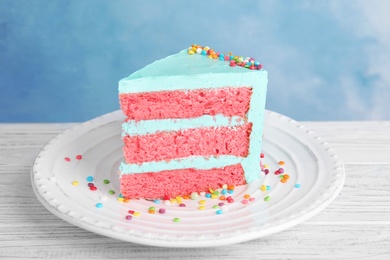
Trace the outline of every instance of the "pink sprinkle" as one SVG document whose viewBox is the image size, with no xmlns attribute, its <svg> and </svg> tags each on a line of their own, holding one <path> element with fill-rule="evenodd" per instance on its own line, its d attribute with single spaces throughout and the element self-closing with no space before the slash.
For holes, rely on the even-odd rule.
<svg viewBox="0 0 390 260">
<path fill-rule="evenodd" d="M 241 202 L 244 204 L 248 204 L 249 201 L 245 199 L 244 198 Z"/>
<path fill-rule="evenodd" d="M 226 205 L 222 202 L 218 203 L 218 206 L 222 206 Z"/>
<path fill-rule="evenodd" d="M 82 159 L 82 155 L 77 155 L 76 158 L 77 160 L 81 160 Z"/>
<path fill-rule="evenodd" d="M 248 200 L 251 202 L 255 200 L 255 199 L 256 198 L 252 197 Z"/>
<path fill-rule="evenodd" d="M 131 220 L 132 218 L 132 216 L 131 215 L 127 215 L 125 218 L 127 219 L 125 220 Z"/>
<path fill-rule="evenodd" d="M 70 160 L 70 158 L 68 157 L 63 158 L 65 159 L 65 161 L 69 162 Z"/>
<path fill-rule="evenodd" d="M 182 203 L 178 205 L 180 206 L 178 207 L 186 207 L 186 204 Z"/>
<path fill-rule="evenodd" d="M 93 187 L 94 185 L 94 183 L 88 183 L 89 188 L 90 187 Z"/>
<path fill-rule="evenodd" d="M 163 214 L 167 211 L 163 208 L 160 208 L 159 211 L 160 214 Z"/>
</svg>

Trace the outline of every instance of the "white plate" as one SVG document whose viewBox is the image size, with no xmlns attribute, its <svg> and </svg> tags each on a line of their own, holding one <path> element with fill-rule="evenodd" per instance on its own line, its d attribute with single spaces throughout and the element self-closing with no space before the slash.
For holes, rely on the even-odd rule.
<svg viewBox="0 0 390 260">
<path fill-rule="evenodd" d="M 265 155 L 264 162 L 270 167 L 270 173 L 260 181 L 236 188 L 233 196 L 235 203 L 225 203 L 222 214 L 216 214 L 217 209 L 211 207 L 218 204 L 221 200 L 202 197 L 196 200 L 183 200 L 187 207 L 180 207 L 176 202 L 169 205 L 143 200 L 133 200 L 127 203 L 118 201 L 119 185 L 117 170 L 122 157 L 121 123 L 123 119 L 121 111 L 116 111 L 78 125 L 65 131 L 54 138 L 41 150 L 35 161 L 31 171 L 32 185 L 35 193 L 42 204 L 51 212 L 63 220 L 87 230 L 106 236 L 126 241 L 148 245 L 170 247 L 206 247 L 233 244 L 266 236 L 287 229 L 308 219 L 321 211 L 335 198 L 342 188 L 345 176 L 342 162 L 324 140 L 294 120 L 270 111 L 266 111 L 263 149 Z M 282 183 L 274 171 L 278 169 L 280 160 L 285 161 L 284 170 L 290 177 L 287 183 Z M 148 210 L 152 206 L 166 209 L 166 214 L 149 214 Z M 93 176 L 97 191 L 91 191 L 88 186 L 87 176 Z M 139 211 L 141 216 L 126 220 L 129 210 Z M 244 205 L 241 201 L 246 193 L 256 199 Z M 206 210 L 198 210 L 200 199 L 206 199 Z M 263 192 L 259 188 L 262 184 L 270 186 L 270 190 Z M 71 185 L 73 181 L 79 181 L 79 186 Z M 110 184 L 104 184 L 104 179 L 110 179 Z M 81 160 L 76 159 L 76 155 L 83 155 Z M 103 207 L 97 208 L 96 203 L 102 203 Z M 114 190 L 117 194 L 109 194 L 109 190 Z M 179 218 L 181 222 L 174 222 L 173 218 Z M 269 195 L 269 202 L 263 199 Z M 296 188 L 295 184 L 300 184 L 300 188 Z M 66 162 L 65 156 L 71 160 Z"/>
</svg>

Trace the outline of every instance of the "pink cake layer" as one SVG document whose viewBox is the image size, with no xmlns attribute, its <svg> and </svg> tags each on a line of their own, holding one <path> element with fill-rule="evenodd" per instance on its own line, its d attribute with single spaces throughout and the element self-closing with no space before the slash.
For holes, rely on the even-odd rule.
<svg viewBox="0 0 390 260">
<path fill-rule="evenodd" d="M 226 116 L 245 116 L 249 108 L 250 98 L 253 90 L 249 87 L 226 87 L 222 88 L 189 90 L 162 91 L 119 94 L 121 108 L 129 120 L 145 120 L 156 119 L 179 118 L 192 118 L 201 116 L 206 114 L 211 115 L 222 114 Z"/>
<path fill-rule="evenodd" d="M 208 170 L 201 170 L 192 168 L 177 170 L 167 170 L 156 173 L 130 174 L 126 175 L 122 175 L 120 180 L 121 184 L 121 190 L 122 194 L 125 198 L 134 199 L 142 198 L 147 199 L 151 199 L 162 198 L 166 196 L 172 197 L 188 195 L 194 191 L 200 192 L 209 190 L 209 188 L 214 189 L 221 188 L 223 184 L 232 185 L 241 185 L 245 184 L 244 171 L 240 163 L 221 168 L 216 168 Z"/>
<path fill-rule="evenodd" d="M 164 131 L 153 134 L 138 136 L 124 136 L 124 154 L 126 162 L 130 164 L 135 163 L 140 164 L 144 162 L 167 160 L 179 158 L 184 158 L 190 156 L 207 156 L 230 155 L 245 157 L 248 155 L 249 142 L 249 138 L 251 131 L 252 123 L 246 123 L 246 124 L 232 127 L 204 128 L 195 128 L 179 131 Z"/>
</svg>

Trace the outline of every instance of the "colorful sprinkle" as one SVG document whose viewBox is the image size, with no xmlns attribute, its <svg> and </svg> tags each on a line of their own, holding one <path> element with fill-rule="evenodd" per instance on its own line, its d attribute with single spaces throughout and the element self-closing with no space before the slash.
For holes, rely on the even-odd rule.
<svg viewBox="0 0 390 260">
<path fill-rule="evenodd" d="M 283 161 L 279 161 L 278 164 L 280 165 L 284 165 L 286 163 Z"/>
<path fill-rule="evenodd" d="M 138 217 L 142 214 L 139 212 L 135 212 L 134 211 L 133 216 Z"/>
<path fill-rule="evenodd" d="M 97 187 L 95 186 L 91 186 L 90 189 L 92 191 L 96 191 L 97 189 Z"/>
<path fill-rule="evenodd" d="M 261 191 L 265 192 L 267 189 L 268 188 L 264 185 L 261 185 L 260 188 Z"/>
<path fill-rule="evenodd" d="M 81 160 L 82 159 L 82 155 L 77 155 L 76 158 L 77 160 Z"/>
<path fill-rule="evenodd" d="M 162 208 L 160 208 L 159 211 L 160 214 L 165 214 L 166 213 L 166 209 Z"/>
<path fill-rule="evenodd" d="M 89 176 L 85 179 L 89 182 L 92 182 L 94 180 L 93 176 Z"/>
<path fill-rule="evenodd" d="M 111 194 L 115 194 L 115 191 L 113 190 L 109 190 L 108 193 Z"/>
<path fill-rule="evenodd" d="M 132 216 L 130 215 L 126 215 L 125 219 L 126 217 L 126 220 L 131 220 L 132 218 Z"/>
<path fill-rule="evenodd" d="M 202 205 L 206 204 L 206 200 L 201 200 L 200 199 L 199 204 Z"/>
<path fill-rule="evenodd" d="M 246 199 L 244 199 L 240 202 L 242 202 L 242 204 L 248 204 L 249 201 Z"/>
<path fill-rule="evenodd" d="M 192 200 L 196 200 L 198 198 L 199 194 L 196 192 L 192 192 L 190 196 Z"/>
<path fill-rule="evenodd" d="M 177 223 L 180 222 L 180 218 L 176 218 L 178 217 L 174 218 L 173 217 L 173 222 Z"/>
<path fill-rule="evenodd" d="M 269 201 L 270 199 L 269 195 L 268 197 L 267 195 L 264 199 L 264 201 Z"/>
<path fill-rule="evenodd" d="M 102 182 L 105 184 L 109 184 L 111 182 L 107 179 L 106 179 Z"/>
<path fill-rule="evenodd" d="M 301 186 L 301 185 L 297 183 L 296 185 L 295 183 L 295 188 L 300 188 Z"/>
<path fill-rule="evenodd" d="M 240 66 L 254 70 L 255 69 L 260 70 L 262 69 L 262 65 L 258 62 L 256 61 L 252 58 L 246 58 L 242 57 L 234 56 L 230 53 L 220 53 L 216 52 L 208 47 L 209 46 L 203 47 L 201 46 L 196 44 L 192 44 L 192 46 L 188 48 L 188 51 L 187 51 L 189 55 L 194 55 L 195 53 L 203 55 L 213 59 L 218 59 L 222 61 L 226 61 L 233 67 L 237 65 Z"/>
<path fill-rule="evenodd" d="M 74 186 L 78 186 L 79 184 L 79 182 L 77 181 L 73 181 L 72 184 Z"/>
<path fill-rule="evenodd" d="M 186 207 L 186 204 L 182 203 L 181 204 L 180 202 L 179 207 Z"/>
<path fill-rule="evenodd" d="M 96 206 L 98 208 L 102 208 L 103 206 L 103 204 L 101 203 L 97 203 Z"/>
<path fill-rule="evenodd" d="M 134 214 L 136 212 L 133 210 L 129 210 L 128 213 L 130 214 Z"/>
<path fill-rule="evenodd" d="M 68 162 L 72 160 L 68 157 L 65 157 L 64 160 Z"/>
<path fill-rule="evenodd" d="M 202 205 L 197 208 L 200 210 L 205 210 L 207 208 L 203 205 Z"/>
<path fill-rule="evenodd" d="M 217 209 L 216 214 L 222 214 L 223 212 L 221 209 L 219 210 L 218 211 Z"/>
</svg>

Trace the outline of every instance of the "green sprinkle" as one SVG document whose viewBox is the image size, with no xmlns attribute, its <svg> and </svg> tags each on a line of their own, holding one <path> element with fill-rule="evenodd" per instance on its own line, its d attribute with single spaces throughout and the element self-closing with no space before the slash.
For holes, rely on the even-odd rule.
<svg viewBox="0 0 390 260">
<path fill-rule="evenodd" d="M 214 205 L 212 208 L 215 209 L 220 207 L 218 205 Z"/>
<path fill-rule="evenodd" d="M 175 223 L 180 222 L 180 218 L 175 218 L 174 217 L 173 222 L 177 222 Z"/>
<path fill-rule="evenodd" d="M 149 210 L 155 210 L 155 208 L 156 207 L 153 206 L 149 207 Z"/>
<path fill-rule="evenodd" d="M 113 190 L 109 190 L 108 193 L 111 194 L 115 194 L 115 191 Z"/>
<path fill-rule="evenodd" d="M 109 184 L 111 182 L 107 179 L 106 178 L 103 182 L 105 183 L 103 184 Z"/>
<path fill-rule="evenodd" d="M 264 199 L 264 201 L 269 201 L 270 199 L 269 195 L 268 197 L 267 195 Z"/>
</svg>

